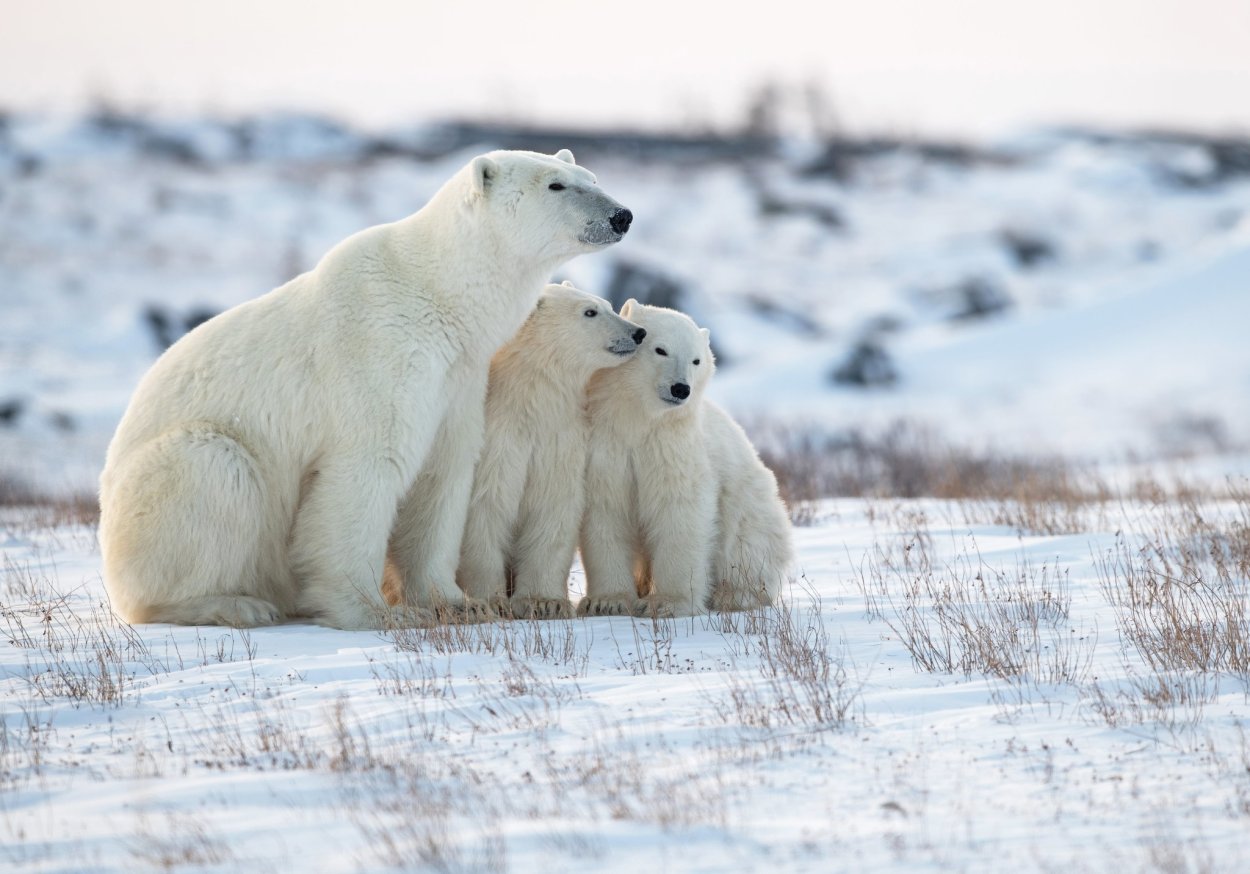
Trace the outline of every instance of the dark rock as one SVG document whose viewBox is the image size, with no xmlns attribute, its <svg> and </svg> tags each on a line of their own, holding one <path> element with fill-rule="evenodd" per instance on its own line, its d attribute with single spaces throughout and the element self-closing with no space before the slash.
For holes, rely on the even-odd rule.
<svg viewBox="0 0 1250 874">
<path fill-rule="evenodd" d="M 7 427 L 14 427 L 18 422 L 25 409 L 25 404 L 20 398 L 11 398 L 0 402 L 0 426 Z"/>
<path fill-rule="evenodd" d="M 165 307 L 155 304 L 150 304 L 143 310 L 143 316 L 160 350 L 165 350 L 186 333 L 217 315 L 218 311 L 205 307 L 195 307 L 184 314 L 180 315 Z"/>
<path fill-rule="evenodd" d="M 1024 269 L 1031 269 L 1045 263 L 1057 260 L 1057 251 L 1052 243 L 1035 234 L 1015 229 L 1006 229 L 999 233 L 999 239 L 1019 268 Z"/>
<path fill-rule="evenodd" d="M 183 324 L 186 332 L 189 332 L 205 322 L 215 317 L 219 312 L 213 309 L 200 307 L 191 309 L 183 318 Z"/>
<path fill-rule="evenodd" d="M 642 304 L 681 310 L 685 293 L 684 287 L 680 282 L 668 275 L 648 267 L 617 260 L 613 266 L 613 271 L 608 284 L 606 296 L 617 311 L 631 297 Z"/>
<path fill-rule="evenodd" d="M 868 388 L 881 388 L 891 386 L 897 382 L 898 377 L 897 370 L 891 358 L 879 341 L 873 338 L 867 338 L 857 342 L 844 362 L 836 367 L 831 374 L 832 379 L 836 384 Z"/>
<path fill-rule="evenodd" d="M 957 285 L 952 291 L 958 303 L 950 318 L 955 321 L 981 319 L 1000 314 L 1012 306 L 1013 301 L 1006 291 L 998 284 L 983 277 L 972 277 Z"/>
<path fill-rule="evenodd" d="M 753 312 L 764 319 L 779 325 L 797 334 L 811 338 L 821 338 L 826 332 L 821 325 L 802 311 L 783 306 L 772 299 L 761 296 L 749 296 L 747 302 Z"/>
<path fill-rule="evenodd" d="M 172 345 L 177 338 L 174 333 L 171 317 L 167 310 L 155 304 L 150 304 L 143 310 L 143 318 L 151 331 L 158 346 L 162 351 Z"/>
<path fill-rule="evenodd" d="M 77 425 L 74 419 L 69 413 L 62 411 L 54 411 L 48 415 L 48 422 L 57 430 L 66 433 L 70 433 L 76 430 Z"/>
<path fill-rule="evenodd" d="M 814 202 L 788 201 L 768 192 L 760 192 L 759 197 L 759 213 L 764 216 L 780 216 L 793 215 L 811 218 L 828 229 L 841 229 L 845 227 L 845 222 L 840 212 L 831 205 Z"/>
</svg>

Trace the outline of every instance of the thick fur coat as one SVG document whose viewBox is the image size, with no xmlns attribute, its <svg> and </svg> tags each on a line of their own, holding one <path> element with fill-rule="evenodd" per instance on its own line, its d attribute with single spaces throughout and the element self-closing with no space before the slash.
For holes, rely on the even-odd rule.
<svg viewBox="0 0 1250 874">
<path fill-rule="evenodd" d="M 484 401 L 490 357 L 523 323 L 553 269 L 576 255 L 619 241 L 630 217 L 565 150 L 553 156 L 524 152 L 494 152 L 471 160 L 412 217 L 360 231 L 333 248 L 315 268 L 268 294 L 227 311 L 188 334 L 168 350 L 141 381 L 110 445 L 101 481 L 101 540 L 106 584 L 114 609 L 128 621 L 255 626 L 298 615 L 344 629 L 430 621 L 431 610 L 472 608 L 454 581 L 475 463 L 483 436 Z M 379 591 L 388 544 L 402 587 L 399 609 L 389 611 Z"/>
<path fill-rule="evenodd" d="M 791 527 L 772 472 L 763 465 L 742 429 L 723 411 L 702 396 L 714 369 L 707 331 L 674 310 L 639 305 L 630 300 L 620 314 L 648 331 L 645 346 L 631 362 L 596 374 L 587 392 L 591 431 L 586 480 L 586 508 L 579 540 L 588 590 L 578 610 L 584 615 L 691 615 L 716 610 L 744 609 L 775 603 L 792 559 Z"/>
<path fill-rule="evenodd" d="M 586 384 L 596 370 L 618 366 L 634 355 L 646 331 L 615 314 L 609 302 L 566 285 L 548 285 L 533 313 L 515 337 L 497 353 L 491 365 L 487 403 L 485 444 L 476 470 L 457 578 L 468 595 L 503 606 L 506 614 L 529 618 L 567 618 L 573 614 L 566 584 L 576 548 L 584 498 L 584 475 L 590 428 L 585 409 Z"/>
</svg>

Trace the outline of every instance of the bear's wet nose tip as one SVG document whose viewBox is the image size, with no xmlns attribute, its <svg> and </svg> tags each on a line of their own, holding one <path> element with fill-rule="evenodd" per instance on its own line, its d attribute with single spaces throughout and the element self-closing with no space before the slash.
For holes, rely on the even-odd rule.
<svg viewBox="0 0 1250 874">
<path fill-rule="evenodd" d="M 688 398 L 690 393 L 690 388 L 688 384 L 684 383 L 675 383 L 670 388 L 671 393 L 675 398 L 682 399 Z"/>
<path fill-rule="evenodd" d="M 632 338 L 636 345 L 640 345 L 643 341 L 646 335 L 645 329 L 639 328 L 632 334 Z"/>
<path fill-rule="evenodd" d="M 610 217 L 610 224 L 614 231 L 620 234 L 626 233 L 631 225 L 633 216 L 631 211 L 624 208 L 620 208 Z"/>
</svg>

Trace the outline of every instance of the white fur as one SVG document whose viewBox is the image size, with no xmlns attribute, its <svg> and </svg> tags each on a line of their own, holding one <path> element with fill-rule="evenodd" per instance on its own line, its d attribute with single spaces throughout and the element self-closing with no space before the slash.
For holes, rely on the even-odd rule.
<svg viewBox="0 0 1250 874">
<path fill-rule="evenodd" d="M 702 397 L 714 369 L 707 333 L 681 312 L 640 305 L 630 300 L 620 313 L 648 331 L 643 349 L 622 367 L 597 373 L 589 385 L 590 445 L 586 481 L 587 499 L 580 540 L 588 591 L 578 610 L 583 615 L 643 614 L 677 616 L 774 604 L 792 558 L 791 529 L 773 474 L 762 464 L 742 429 L 722 410 Z M 689 386 L 689 397 L 680 398 L 681 385 Z"/>
<path fill-rule="evenodd" d="M 476 471 L 458 573 L 459 582 L 469 596 L 499 604 L 510 595 L 509 612 L 516 617 L 565 618 L 573 615 L 566 584 L 576 547 L 583 505 L 583 475 L 590 427 L 585 414 L 585 385 L 595 371 L 620 365 L 635 353 L 642 338 L 639 326 L 617 316 L 607 301 L 565 285 L 549 285 L 521 330 L 492 360 L 486 410 L 486 439 Z"/>
<path fill-rule="evenodd" d="M 101 480 L 101 535 L 106 584 L 115 610 L 127 620 L 260 625 L 298 614 L 338 627 L 377 627 L 385 622 L 429 621 L 428 608 L 466 605 L 454 578 L 475 462 L 481 441 L 489 357 L 520 327 L 552 270 L 572 257 L 620 239 L 608 221 L 620 205 L 595 189 L 593 177 L 564 153 L 495 152 L 474 158 L 410 218 L 358 232 L 332 249 L 313 270 L 200 326 L 171 347 L 143 378 L 111 444 Z M 379 589 L 389 534 L 406 610 L 388 614 Z"/>
</svg>

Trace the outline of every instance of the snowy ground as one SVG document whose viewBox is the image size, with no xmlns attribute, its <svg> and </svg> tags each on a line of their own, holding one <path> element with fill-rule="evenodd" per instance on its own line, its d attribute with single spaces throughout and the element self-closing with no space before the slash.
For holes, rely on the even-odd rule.
<svg viewBox="0 0 1250 874">
<path fill-rule="evenodd" d="M 820 504 L 817 525 L 797 530 L 800 573 L 782 611 L 672 622 L 605 619 L 464 626 L 385 635 L 293 625 L 254 631 L 118 625 L 105 611 L 94 529 L 9 509 L 0 528 L 5 632 L 0 647 L 0 864 L 33 871 L 273 868 L 279 870 L 656 871 L 1241 871 L 1250 857 L 1250 628 L 1246 616 L 1250 513 L 1242 500 L 1097 504 L 1012 513 L 1008 504 L 845 500 Z M 1151 584 L 1182 582 L 1180 609 L 1168 612 Z M 1013 516 L 1057 533 L 1039 535 L 1002 522 Z"/>
</svg>

